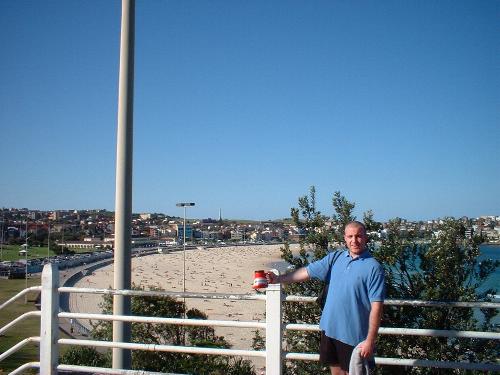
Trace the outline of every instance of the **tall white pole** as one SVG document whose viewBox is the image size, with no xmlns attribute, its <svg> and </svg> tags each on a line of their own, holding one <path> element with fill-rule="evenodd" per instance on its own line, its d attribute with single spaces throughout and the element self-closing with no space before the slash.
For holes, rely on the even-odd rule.
<svg viewBox="0 0 500 375">
<path fill-rule="evenodd" d="M 184 215 L 183 232 L 183 292 L 187 291 L 186 290 L 185 283 L 186 277 L 186 273 L 185 269 L 186 269 L 185 265 L 186 257 L 185 253 L 186 249 L 186 206 L 183 207 L 184 211 Z M 185 300 L 184 298 L 184 302 L 185 304 Z"/>
<path fill-rule="evenodd" d="M 49 375 L 58 375 L 57 369 L 59 354 L 58 346 L 59 330 L 58 318 L 59 306 L 59 295 L 58 291 L 59 283 L 59 272 L 57 266 L 49 264 L 44 266 L 41 279 L 42 283 L 41 300 L 41 309 L 40 326 L 44 328 L 40 332 L 40 374 Z"/>
<path fill-rule="evenodd" d="M 187 291 L 186 290 L 186 265 L 185 267 L 186 259 L 186 208 L 189 207 L 195 206 L 195 203 L 191 202 L 183 202 L 175 204 L 178 207 L 183 207 L 184 212 L 183 225 L 183 292 Z M 185 303 L 185 297 L 183 297 L 184 306 L 184 310 L 186 308 Z M 184 316 L 185 318 L 185 313 Z"/>
<path fill-rule="evenodd" d="M 135 28 L 135 0 L 122 0 L 119 83 L 118 108 L 116 175 L 115 206 L 115 241 L 114 264 L 114 289 L 131 289 L 131 231 L 132 209 L 132 172 L 133 150 L 133 103 L 134 81 L 134 50 Z M 131 354 L 130 350 L 114 348 L 113 353 L 112 365 L 114 369 L 131 369 Z M 131 342 L 131 326 L 129 322 L 122 322 L 114 321 L 113 326 L 113 342 Z M 130 315 L 131 307 L 130 297 L 115 295 L 113 299 L 113 315 Z"/>
</svg>

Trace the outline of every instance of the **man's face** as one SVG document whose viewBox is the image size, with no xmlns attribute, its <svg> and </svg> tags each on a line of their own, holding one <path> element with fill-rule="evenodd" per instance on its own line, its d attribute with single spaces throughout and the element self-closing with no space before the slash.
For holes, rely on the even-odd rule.
<svg viewBox="0 0 500 375">
<path fill-rule="evenodd" d="M 349 250 L 351 254 L 355 255 L 359 255 L 364 252 L 367 241 L 367 236 L 363 228 L 359 226 L 352 225 L 348 225 L 345 229 L 344 239 Z"/>
</svg>

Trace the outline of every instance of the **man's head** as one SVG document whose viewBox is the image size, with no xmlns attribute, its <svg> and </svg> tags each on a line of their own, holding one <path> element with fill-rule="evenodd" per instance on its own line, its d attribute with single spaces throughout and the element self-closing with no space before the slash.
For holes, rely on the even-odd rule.
<svg viewBox="0 0 500 375">
<path fill-rule="evenodd" d="M 354 221 L 347 224 L 344 231 L 344 239 L 348 248 L 350 252 L 351 256 L 358 256 L 362 254 L 365 250 L 367 241 L 368 240 L 366 232 L 366 228 L 362 222 Z"/>
</svg>

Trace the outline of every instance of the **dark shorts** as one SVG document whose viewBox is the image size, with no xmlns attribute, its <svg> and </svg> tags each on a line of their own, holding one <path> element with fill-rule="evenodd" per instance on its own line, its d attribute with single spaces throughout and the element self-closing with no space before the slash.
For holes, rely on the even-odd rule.
<svg viewBox="0 0 500 375">
<path fill-rule="evenodd" d="M 325 365 L 332 366 L 340 366 L 341 370 L 348 371 L 349 369 L 349 365 L 351 357 L 354 347 L 337 340 L 329 337 L 324 334 L 324 331 L 321 332 L 320 351 L 320 362 Z"/>
</svg>

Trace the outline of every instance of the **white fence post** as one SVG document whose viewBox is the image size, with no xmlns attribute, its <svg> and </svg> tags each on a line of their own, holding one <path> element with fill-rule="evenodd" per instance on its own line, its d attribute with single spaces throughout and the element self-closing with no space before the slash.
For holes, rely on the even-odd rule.
<svg viewBox="0 0 500 375">
<path fill-rule="evenodd" d="M 58 319 L 59 301 L 59 295 L 58 291 L 59 285 L 59 271 L 56 265 L 48 264 L 44 266 L 42 273 L 41 312 L 40 335 L 40 374 L 49 375 L 57 374 L 58 356 L 59 356 L 58 347 L 58 335 L 59 323 Z"/>
<path fill-rule="evenodd" d="M 270 284 L 267 289 L 266 294 L 266 375 L 281 375 L 282 371 L 282 338 L 283 334 L 282 319 L 282 308 L 283 296 L 282 289 L 280 284 Z"/>
</svg>

